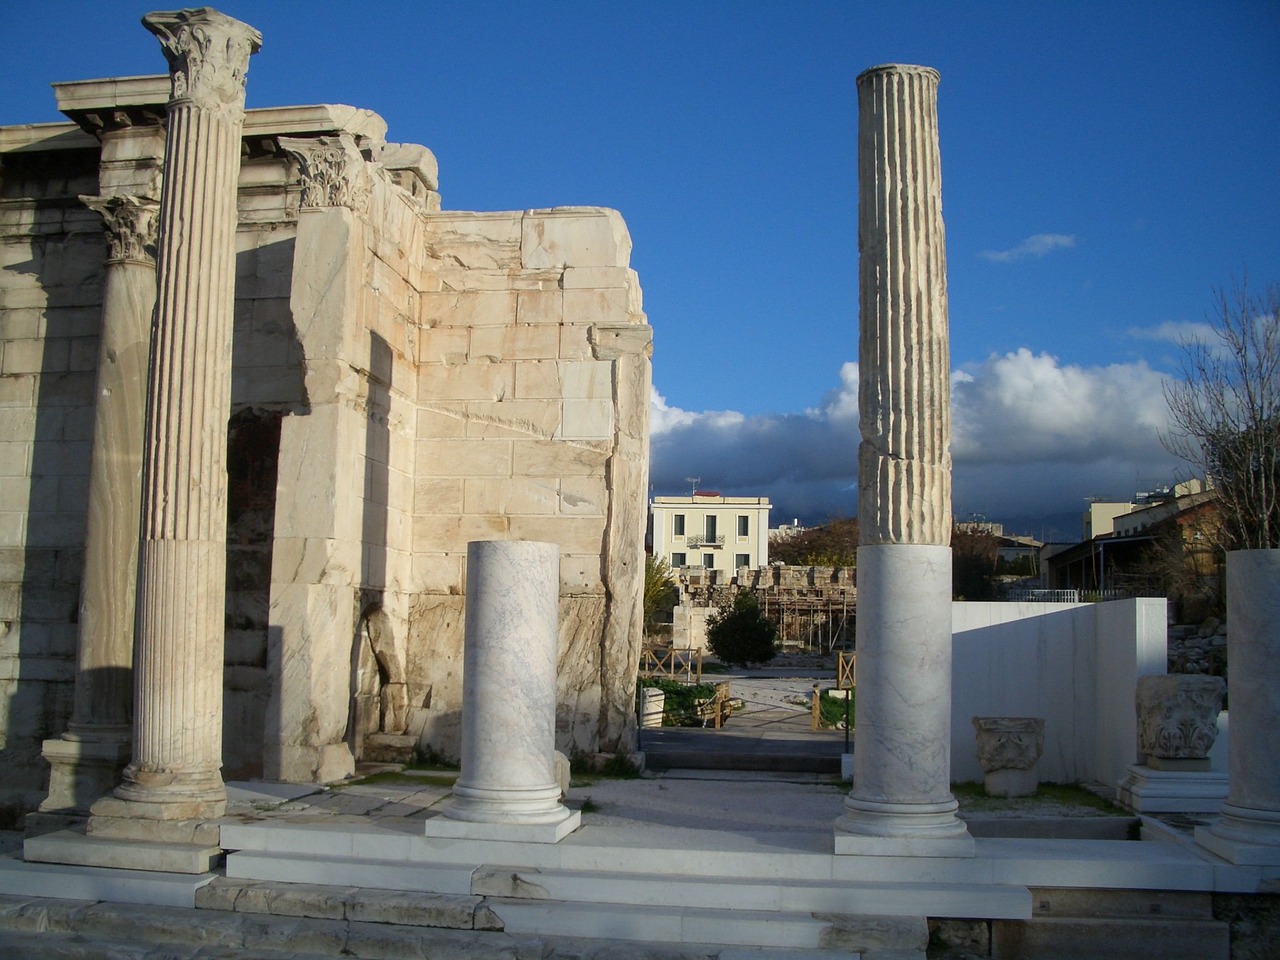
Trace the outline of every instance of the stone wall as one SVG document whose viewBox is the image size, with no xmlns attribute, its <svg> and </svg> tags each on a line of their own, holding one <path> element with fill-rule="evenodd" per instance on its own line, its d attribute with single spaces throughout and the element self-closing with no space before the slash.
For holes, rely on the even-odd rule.
<svg viewBox="0 0 1280 960">
<path fill-rule="evenodd" d="M 106 248 L 100 218 L 77 200 L 78 193 L 97 194 L 98 167 L 96 150 L 80 149 L 5 156 L 0 185 L 0 769 L 6 771 L 0 789 L 0 821 L 11 804 L 16 810 L 38 796 L 48 771 L 39 754 L 42 738 L 59 735 L 71 708 L 71 684 L 75 668 L 80 572 L 83 554 L 98 329 Z"/>
</svg>

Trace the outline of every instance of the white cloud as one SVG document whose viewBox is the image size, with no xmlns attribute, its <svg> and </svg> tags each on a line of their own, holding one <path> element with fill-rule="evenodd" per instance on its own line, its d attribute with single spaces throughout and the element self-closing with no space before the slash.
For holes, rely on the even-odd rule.
<svg viewBox="0 0 1280 960">
<path fill-rule="evenodd" d="M 1127 332 L 1130 337 L 1141 340 L 1181 344 L 1193 341 L 1209 343 L 1215 339 L 1213 328 L 1208 323 L 1187 321 L 1168 321 L 1151 327 L 1130 327 Z"/>
<path fill-rule="evenodd" d="M 992 262 L 1005 263 L 1031 258 L 1039 259 L 1056 250 L 1074 247 L 1076 243 L 1076 237 L 1072 235 L 1046 233 L 1033 235 L 1009 249 L 1000 251 L 992 250 L 980 251 L 979 256 Z"/>
<path fill-rule="evenodd" d="M 1041 516 L 1080 509 L 1086 495 L 1127 496 L 1144 484 L 1174 479 L 1178 463 L 1160 446 L 1159 435 L 1168 425 L 1162 390 L 1163 376 L 1140 362 L 1092 368 L 1061 364 L 1055 357 L 1023 349 L 954 371 L 952 379 L 955 510 L 958 517 L 977 511 L 993 519 Z M 839 384 L 805 412 L 747 416 L 735 411 L 692 412 L 669 406 L 656 390 L 653 395 L 651 484 L 655 495 L 686 493 L 688 476 L 701 477 L 701 486 L 732 495 L 770 496 L 775 505 L 775 518 L 819 520 L 830 515 L 856 513 L 856 493 L 858 364 L 846 361 L 839 369 Z"/>
</svg>

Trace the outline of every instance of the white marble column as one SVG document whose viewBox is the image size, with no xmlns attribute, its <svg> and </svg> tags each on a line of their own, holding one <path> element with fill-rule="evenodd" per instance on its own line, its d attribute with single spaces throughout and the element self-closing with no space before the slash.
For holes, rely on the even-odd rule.
<svg viewBox="0 0 1280 960">
<path fill-rule="evenodd" d="M 837 854 L 973 856 L 974 848 L 950 791 L 951 635 L 951 511 L 948 323 L 936 97 L 939 75 L 927 67 L 888 65 L 869 69 L 858 77 L 859 117 L 860 385 L 859 518 L 857 651 L 860 681 L 855 706 L 854 787 L 836 824 L 835 850 Z"/>
<path fill-rule="evenodd" d="M 426 821 L 426 835 L 555 842 L 578 827 L 581 813 L 563 807 L 554 767 L 559 588 L 559 548 L 556 544 L 527 541 L 481 541 L 468 544 L 466 588 L 461 771 L 443 815 Z"/>
<path fill-rule="evenodd" d="M 230 398 L 237 186 L 248 58 L 262 43 L 257 30 L 209 8 L 147 14 L 142 23 L 159 38 L 170 66 L 172 83 L 161 199 L 156 308 L 148 391 L 138 580 L 133 758 L 116 793 L 124 806 L 106 801 L 94 807 L 95 815 L 180 819 L 218 817 L 225 810 L 225 788 L 220 776 L 226 551 L 226 430 Z"/>
<path fill-rule="evenodd" d="M 1196 840 L 1212 852 L 1236 864 L 1280 866 L 1280 757 L 1276 731 L 1280 723 L 1280 549 L 1228 551 L 1226 587 L 1228 636 L 1229 760 L 1228 795 L 1219 821 L 1196 830 Z"/>
<path fill-rule="evenodd" d="M 156 295 L 154 247 L 158 204 L 154 199 L 128 195 L 80 198 L 104 218 L 108 244 L 97 372 L 93 440 L 90 466 L 84 571 L 79 609 L 79 635 L 72 719 L 63 737 L 43 743 L 43 754 L 51 765 L 50 789 L 41 812 L 87 812 L 90 803 L 110 792 L 130 756 L 134 607 L 146 376 L 150 327 Z"/>
</svg>

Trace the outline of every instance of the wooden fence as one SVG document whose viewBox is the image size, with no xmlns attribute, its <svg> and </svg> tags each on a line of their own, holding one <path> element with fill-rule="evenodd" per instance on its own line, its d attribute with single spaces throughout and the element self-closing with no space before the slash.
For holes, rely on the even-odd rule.
<svg viewBox="0 0 1280 960">
<path fill-rule="evenodd" d="M 676 680 L 682 679 L 688 682 L 701 682 L 702 674 L 702 650 L 679 649 L 668 647 L 647 646 L 643 648 L 638 675 L 642 678 L 660 677 Z"/>
</svg>

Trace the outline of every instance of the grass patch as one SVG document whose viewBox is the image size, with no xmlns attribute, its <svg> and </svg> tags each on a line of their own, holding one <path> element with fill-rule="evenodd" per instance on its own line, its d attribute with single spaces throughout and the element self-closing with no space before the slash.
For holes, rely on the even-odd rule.
<svg viewBox="0 0 1280 960">
<path fill-rule="evenodd" d="M 849 691 L 848 699 L 833 696 L 830 691 L 823 690 L 819 700 L 820 722 L 821 726 L 829 728 L 842 728 L 847 718 L 849 727 L 852 728 L 854 723 L 854 696 L 853 691 Z"/>
<path fill-rule="evenodd" d="M 1046 782 L 1038 785 L 1035 795 L 1028 797 L 1009 798 L 988 796 L 982 782 L 972 781 L 952 784 L 951 790 L 963 813 L 994 813 L 1010 811 L 1025 811 L 1039 805 L 1044 805 L 1049 808 L 1063 808 L 1068 815 L 1072 810 L 1087 811 L 1092 815 L 1131 816 L 1129 812 L 1079 785 Z"/>
<path fill-rule="evenodd" d="M 644 678 L 639 681 L 640 688 L 653 688 L 661 690 L 664 695 L 663 726 L 701 726 L 702 722 L 697 713 L 696 707 L 698 703 L 716 697 L 716 687 L 715 683 L 704 683 L 690 684 L 664 678 Z"/>
<path fill-rule="evenodd" d="M 452 787 L 456 781 L 456 772 L 452 775 L 436 775 L 398 771 L 386 771 L 331 785 L 330 789 L 340 789 L 355 785 L 391 785 Z"/>
</svg>

